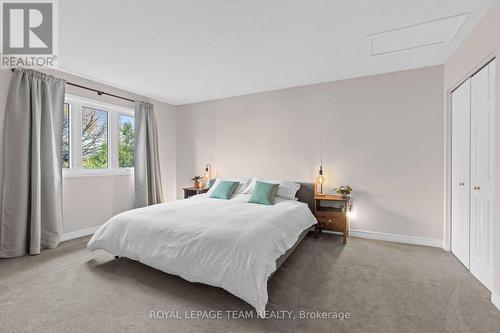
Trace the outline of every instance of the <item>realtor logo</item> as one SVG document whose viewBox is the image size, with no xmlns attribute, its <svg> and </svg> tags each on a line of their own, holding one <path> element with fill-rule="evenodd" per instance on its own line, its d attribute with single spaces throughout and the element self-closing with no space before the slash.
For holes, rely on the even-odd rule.
<svg viewBox="0 0 500 333">
<path fill-rule="evenodd" d="M 2 54 L 1 67 L 36 67 L 53 66 L 56 58 L 54 54 L 56 49 L 56 21 L 57 13 L 55 0 L 27 1 L 20 0 L 16 1 L 6 0 L 0 0 L 1 4 L 2 30 L 1 36 L 2 40 Z"/>
<path fill-rule="evenodd" d="M 53 3 L 3 3 L 3 54 L 52 54 L 53 48 L 53 27 L 52 23 L 53 15 Z"/>
</svg>

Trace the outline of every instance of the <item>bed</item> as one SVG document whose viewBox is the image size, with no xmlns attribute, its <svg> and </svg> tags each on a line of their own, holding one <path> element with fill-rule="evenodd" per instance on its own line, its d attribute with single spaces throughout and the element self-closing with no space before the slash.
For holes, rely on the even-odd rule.
<svg viewBox="0 0 500 333">
<path fill-rule="evenodd" d="M 297 246 L 316 222 L 311 210 L 313 202 L 313 185 L 308 183 L 300 183 L 301 187 L 297 193 L 297 200 L 288 200 L 277 198 L 273 206 L 248 203 L 249 194 L 237 194 L 229 200 L 212 199 L 206 194 L 198 195 L 191 198 L 132 210 L 116 215 L 107 222 L 96 232 L 88 243 L 88 247 L 92 250 L 102 249 L 113 255 L 130 258 L 170 274 L 177 275 L 189 281 L 202 283 L 222 288 L 253 306 L 259 316 L 263 317 L 268 300 L 267 281 Z"/>
</svg>

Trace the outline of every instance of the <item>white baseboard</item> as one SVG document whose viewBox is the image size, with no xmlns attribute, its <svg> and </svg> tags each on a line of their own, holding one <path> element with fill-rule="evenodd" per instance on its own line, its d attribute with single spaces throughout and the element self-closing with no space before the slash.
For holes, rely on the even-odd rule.
<svg viewBox="0 0 500 333">
<path fill-rule="evenodd" d="M 377 232 L 360 230 L 350 229 L 349 236 L 370 239 L 402 243 L 435 247 L 443 248 L 443 240 L 419 237 L 397 234 L 393 234 Z"/>
<path fill-rule="evenodd" d="M 500 309 L 500 296 L 495 295 L 492 291 L 491 298 L 491 302 L 496 306 L 499 311 Z"/>
<path fill-rule="evenodd" d="M 96 226 L 84 229 L 71 232 L 62 234 L 60 240 L 61 242 L 86 236 L 94 234 L 101 226 L 99 225 L 100 226 Z"/>
</svg>

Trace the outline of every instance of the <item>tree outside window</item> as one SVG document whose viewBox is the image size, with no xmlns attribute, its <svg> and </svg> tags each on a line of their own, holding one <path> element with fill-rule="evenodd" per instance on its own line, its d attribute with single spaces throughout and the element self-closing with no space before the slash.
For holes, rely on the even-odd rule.
<svg viewBox="0 0 500 333">
<path fill-rule="evenodd" d="M 130 168 L 134 167 L 134 117 L 120 114 L 119 119 L 120 130 L 119 147 L 119 167 L 124 168 Z"/>
<path fill-rule="evenodd" d="M 108 112 L 86 107 L 82 107 L 82 167 L 89 169 L 98 169 L 107 168 L 108 164 Z"/>
<path fill-rule="evenodd" d="M 63 127 L 62 150 L 62 167 L 65 168 L 69 168 L 70 166 L 70 105 L 67 103 L 64 104 L 63 115 Z"/>
</svg>

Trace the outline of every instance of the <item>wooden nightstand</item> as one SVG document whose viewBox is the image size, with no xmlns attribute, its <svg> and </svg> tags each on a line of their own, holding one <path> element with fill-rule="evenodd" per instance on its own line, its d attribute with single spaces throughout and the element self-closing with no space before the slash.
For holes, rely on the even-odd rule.
<svg viewBox="0 0 500 333">
<path fill-rule="evenodd" d="M 184 197 L 185 199 L 199 194 L 206 193 L 209 189 L 208 187 L 202 188 L 188 187 L 184 187 L 186 188 L 183 188 L 184 193 Z"/>
<path fill-rule="evenodd" d="M 349 196 L 329 195 L 315 195 L 314 200 L 314 214 L 318 222 L 318 223 L 315 227 L 316 235 L 322 231 L 320 230 L 328 230 L 343 233 L 343 243 L 346 244 L 348 233 L 348 220 L 349 200 L 350 200 Z"/>
</svg>

